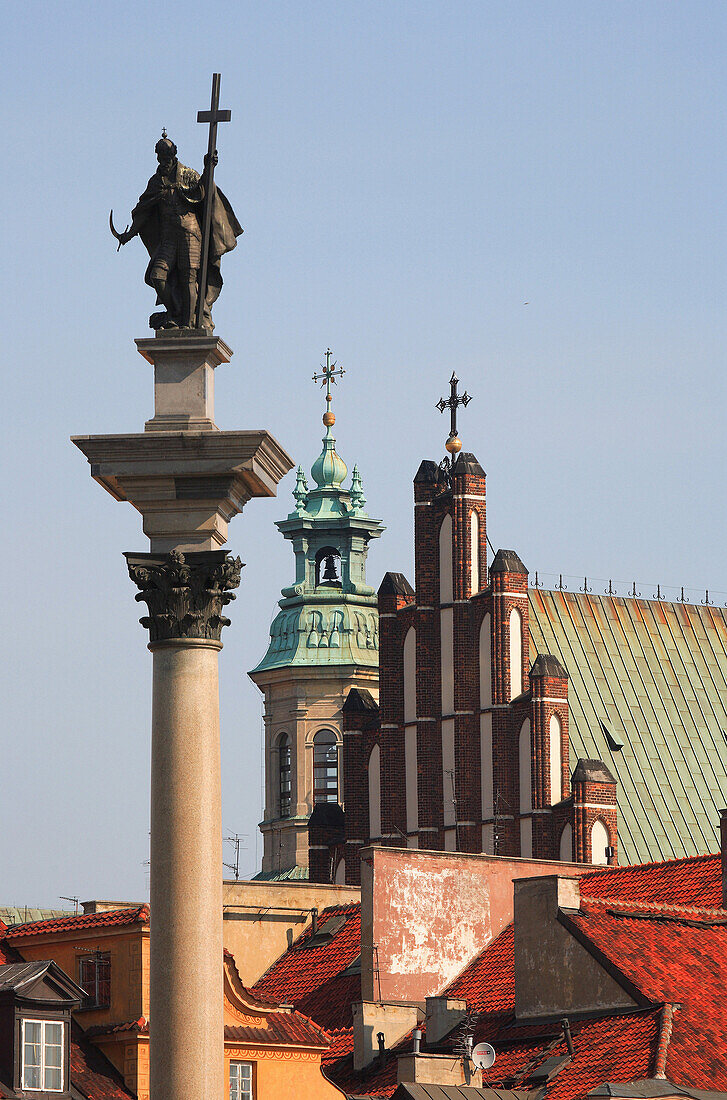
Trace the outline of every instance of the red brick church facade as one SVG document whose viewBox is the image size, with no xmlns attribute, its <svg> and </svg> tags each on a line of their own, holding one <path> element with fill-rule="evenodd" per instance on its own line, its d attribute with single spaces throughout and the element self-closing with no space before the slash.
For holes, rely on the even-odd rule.
<svg viewBox="0 0 727 1100">
<path fill-rule="evenodd" d="M 601 761 L 580 760 L 571 776 L 568 730 L 568 673 L 554 656 L 531 653 L 528 623 L 528 572 L 515 551 L 499 550 L 487 568 L 485 474 L 474 455 L 461 452 L 448 469 L 423 460 L 414 480 L 415 526 L 415 589 L 402 574 L 387 573 L 379 589 L 380 671 L 379 706 L 367 691 L 352 688 L 344 704 L 343 788 L 345 813 L 335 806 L 317 805 L 310 820 L 310 878 L 317 881 L 341 880 L 344 859 L 346 882 L 359 882 L 360 849 L 372 842 L 395 846 L 615 864 L 617 846 L 616 783 Z"/>
</svg>

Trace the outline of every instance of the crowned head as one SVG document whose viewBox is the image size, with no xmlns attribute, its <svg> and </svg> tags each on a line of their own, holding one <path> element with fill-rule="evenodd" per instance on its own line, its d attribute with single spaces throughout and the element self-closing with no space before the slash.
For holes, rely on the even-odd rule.
<svg viewBox="0 0 727 1100">
<path fill-rule="evenodd" d="M 155 151 L 159 163 L 162 167 L 171 165 L 174 161 L 177 154 L 177 147 L 175 143 L 168 138 L 165 128 L 162 130 L 162 136 L 157 142 L 155 146 Z"/>
</svg>

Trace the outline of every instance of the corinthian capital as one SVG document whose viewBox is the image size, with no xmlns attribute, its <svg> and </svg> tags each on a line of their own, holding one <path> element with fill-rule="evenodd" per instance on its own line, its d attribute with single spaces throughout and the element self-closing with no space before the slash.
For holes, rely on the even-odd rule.
<svg viewBox="0 0 727 1100">
<path fill-rule="evenodd" d="M 149 629 L 151 643 L 175 639 L 201 639 L 219 641 L 223 627 L 229 625 L 230 620 L 222 614 L 222 609 L 236 597 L 231 590 L 239 586 L 242 566 L 240 559 L 232 559 L 225 550 L 182 553 L 176 550 L 166 555 L 125 553 L 130 577 L 140 590 L 134 599 L 147 604 L 149 614 L 140 619 L 141 624 Z"/>
</svg>

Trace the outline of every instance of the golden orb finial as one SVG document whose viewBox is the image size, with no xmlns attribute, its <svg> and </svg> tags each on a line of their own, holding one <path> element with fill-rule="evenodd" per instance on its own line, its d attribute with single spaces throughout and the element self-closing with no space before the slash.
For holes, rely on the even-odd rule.
<svg viewBox="0 0 727 1100">
<path fill-rule="evenodd" d="M 455 455 L 459 453 L 462 447 L 462 442 L 456 435 L 455 437 L 448 439 L 445 444 L 445 448 L 450 454 Z"/>
<path fill-rule="evenodd" d="M 331 427 L 335 422 L 335 414 L 329 410 L 324 413 L 322 418 L 323 424 L 327 427 Z"/>
</svg>

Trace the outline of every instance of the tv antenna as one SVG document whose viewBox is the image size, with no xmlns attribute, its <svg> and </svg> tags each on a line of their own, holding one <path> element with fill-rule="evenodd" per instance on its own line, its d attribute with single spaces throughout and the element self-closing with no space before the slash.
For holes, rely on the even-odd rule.
<svg viewBox="0 0 727 1100">
<path fill-rule="evenodd" d="M 230 863 L 223 861 L 223 866 L 234 872 L 235 881 L 239 881 L 239 865 L 242 835 L 235 833 L 224 838 L 225 841 L 234 845 L 234 863 Z"/>
<path fill-rule="evenodd" d="M 59 898 L 61 900 L 66 900 L 70 902 L 74 903 L 75 915 L 78 915 L 79 905 L 79 897 L 74 897 L 64 896 L 60 895 Z"/>
</svg>

